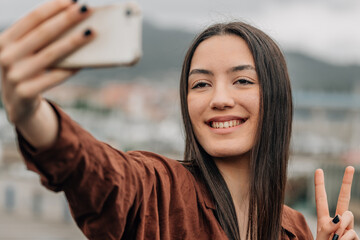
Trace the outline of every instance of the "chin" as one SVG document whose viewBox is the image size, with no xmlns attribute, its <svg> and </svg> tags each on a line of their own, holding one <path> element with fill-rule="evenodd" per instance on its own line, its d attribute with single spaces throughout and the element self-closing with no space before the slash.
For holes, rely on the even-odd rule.
<svg viewBox="0 0 360 240">
<path fill-rule="evenodd" d="M 220 148 L 213 148 L 209 151 L 206 152 L 212 157 L 215 158 L 235 158 L 239 157 L 241 158 L 244 156 L 249 155 L 251 149 L 243 149 L 239 148 L 235 149 L 228 149 L 224 148 L 218 149 Z"/>
</svg>

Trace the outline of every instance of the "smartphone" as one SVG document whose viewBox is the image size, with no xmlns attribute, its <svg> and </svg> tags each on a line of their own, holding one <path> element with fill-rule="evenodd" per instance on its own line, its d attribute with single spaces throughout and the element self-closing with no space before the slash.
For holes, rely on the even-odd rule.
<svg viewBox="0 0 360 240">
<path fill-rule="evenodd" d="M 61 37 L 63 37 L 75 31 L 79 32 L 90 27 L 95 30 L 97 35 L 95 39 L 91 42 L 77 50 L 63 59 L 56 63 L 56 67 L 65 68 L 89 68 L 123 66 L 129 66 L 133 65 L 139 61 L 142 55 L 142 13 L 139 5 L 133 2 L 126 2 L 117 4 L 98 7 L 94 7 L 94 11 L 91 16 L 68 31 Z"/>
</svg>

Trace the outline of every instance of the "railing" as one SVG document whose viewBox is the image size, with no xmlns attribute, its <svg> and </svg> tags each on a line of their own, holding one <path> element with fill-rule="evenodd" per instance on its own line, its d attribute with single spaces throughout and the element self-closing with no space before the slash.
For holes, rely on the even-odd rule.
<svg viewBox="0 0 360 240">
<path fill-rule="evenodd" d="M 37 183 L 28 184 L 30 182 L 19 181 L 13 182 L 15 181 L 0 181 L 0 212 L 2 212 L 16 216 L 23 217 L 25 216 L 63 222 L 71 222 L 71 216 L 66 199 L 62 194 L 56 194 L 46 190 Z"/>
</svg>

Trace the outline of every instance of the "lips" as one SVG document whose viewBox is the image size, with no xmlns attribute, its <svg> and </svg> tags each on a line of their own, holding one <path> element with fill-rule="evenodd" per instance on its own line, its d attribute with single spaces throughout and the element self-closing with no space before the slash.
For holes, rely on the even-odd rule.
<svg viewBox="0 0 360 240">
<path fill-rule="evenodd" d="M 232 116 L 224 116 L 222 117 L 215 117 L 210 119 L 205 123 L 208 125 L 212 128 L 218 129 L 235 127 L 240 125 L 246 122 L 248 118 L 244 118 Z"/>
</svg>

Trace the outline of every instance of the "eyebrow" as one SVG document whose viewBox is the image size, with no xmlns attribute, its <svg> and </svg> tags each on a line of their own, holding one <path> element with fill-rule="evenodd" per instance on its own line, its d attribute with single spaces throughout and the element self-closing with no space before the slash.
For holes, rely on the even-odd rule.
<svg viewBox="0 0 360 240">
<path fill-rule="evenodd" d="M 233 67 L 228 70 L 227 73 L 231 73 L 244 70 L 254 70 L 255 72 L 255 68 L 251 65 L 240 65 Z M 208 70 L 204 69 L 194 69 L 190 71 L 189 76 L 193 75 L 194 74 L 202 74 L 214 76 L 214 73 Z"/>
<path fill-rule="evenodd" d="M 227 71 L 229 73 L 240 71 L 245 70 L 254 70 L 255 72 L 255 68 L 251 65 L 238 65 L 240 66 L 236 66 Z"/>
<path fill-rule="evenodd" d="M 194 74 L 198 74 L 211 75 L 213 76 L 214 75 L 213 72 L 209 71 L 210 70 L 200 69 L 194 69 L 190 71 L 189 76 L 193 75 Z"/>
</svg>

